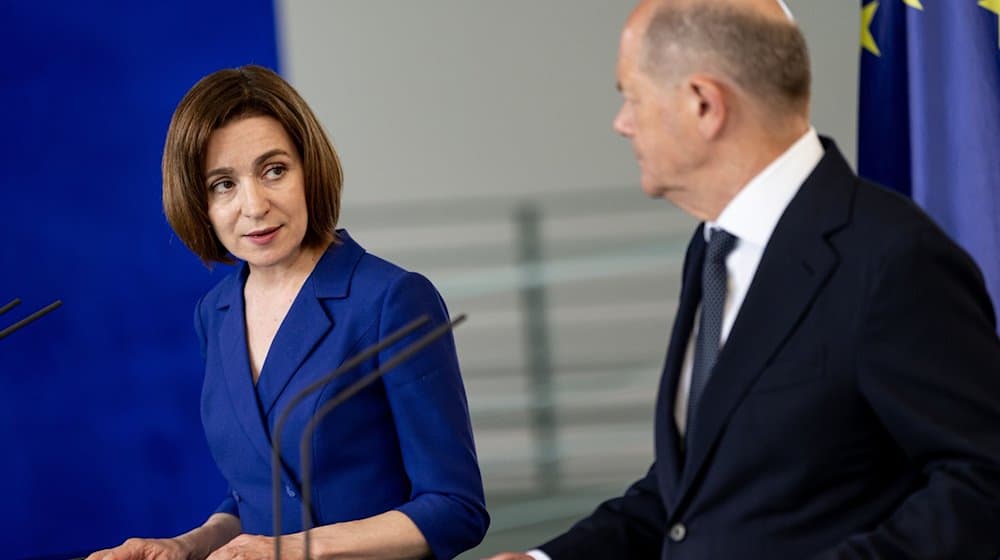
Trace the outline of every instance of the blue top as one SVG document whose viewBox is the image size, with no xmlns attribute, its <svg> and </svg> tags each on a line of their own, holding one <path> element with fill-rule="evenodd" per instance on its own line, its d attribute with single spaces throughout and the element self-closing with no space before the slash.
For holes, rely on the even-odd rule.
<svg viewBox="0 0 1000 560">
<path fill-rule="evenodd" d="M 272 534 L 270 431 L 288 402 L 306 386 L 423 313 L 431 316 L 431 322 L 310 396 L 291 413 L 282 436 L 282 533 L 301 531 L 301 503 L 299 441 L 306 423 L 319 407 L 352 382 L 379 367 L 415 339 L 449 319 L 442 299 L 428 280 L 367 253 L 341 229 L 340 242 L 330 246 L 304 284 L 274 337 L 255 388 L 249 364 L 242 288 L 249 271 L 246 265 L 219 283 L 199 301 L 194 319 L 206 364 L 201 411 L 209 447 L 231 490 L 217 510 L 239 516 L 244 533 Z M 480 543 L 489 522 L 453 337 L 447 334 L 339 406 L 319 424 L 312 438 L 313 467 L 312 510 L 317 525 L 361 519 L 395 509 L 407 515 L 420 529 L 436 558 L 450 558 Z"/>
</svg>

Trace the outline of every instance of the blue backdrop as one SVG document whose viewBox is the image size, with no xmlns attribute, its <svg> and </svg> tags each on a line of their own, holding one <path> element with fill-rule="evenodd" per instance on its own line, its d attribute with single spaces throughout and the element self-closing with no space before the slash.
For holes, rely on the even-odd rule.
<svg viewBox="0 0 1000 560">
<path fill-rule="evenodd" d="M 253 62 L 275 68 L 277 56 L 274 9 L 270 0 L 175 1 L 151 3 L 117 0 L 105 2 L 3 2 L 5 67 L 0 83 L 3 130 L 2 162 L 3 215 L 0 219 L 0 304 L 20 296 L 22 305 L 0 317 L 0 328 L 58 298 L 65 306 L 0 342 L 0 435 L 5 446 L 0 463 L 0 497 L 3 501 L 0 552 L 4 559 L 104 547 L 132 535 L 165 536 L 182 532 L 203 521 L 222 498 L 225 486 L 208 453 L 199 418 L 201 362 L 192 324 L 193 303 L 228 270 L 207 271 L 181 244 L 167 226 L 160 204 L 160 158 L 169 116 L 185 91 L 200 77 L 216 69 Z"/>
</svg>

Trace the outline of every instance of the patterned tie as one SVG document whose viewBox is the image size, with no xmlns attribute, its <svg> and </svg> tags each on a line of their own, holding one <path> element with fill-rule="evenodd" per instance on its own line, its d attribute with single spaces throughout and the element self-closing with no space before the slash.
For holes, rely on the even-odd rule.
<svg viewBox="0 0 1000 560">
<path fill-rule="evenodd" d="M 700 400 L 719 353 L 724 307 L 727 290 L 727 273 L 725 260 L 736 244 L 737 238 L 731 234 L 721 229 L 715 229 L 711 231 L 702 270 L 702 293 L 701 312 L 697 337 L 695 344 L 688 405 L 686 429 L 689 438 L 692 433 Z"/>
</svg>

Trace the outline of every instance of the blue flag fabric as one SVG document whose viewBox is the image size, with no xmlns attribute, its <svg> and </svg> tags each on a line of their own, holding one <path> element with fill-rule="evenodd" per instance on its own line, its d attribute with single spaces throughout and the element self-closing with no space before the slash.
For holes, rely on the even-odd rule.
<svg viewBox="0 0 1000 560">
<path fill-rule="evenodd" d="M 1000 0 L 862 0 L 859 138 L 859 174 L 912 197 L 977 261 L 984 274 L 995 308 L 1000 304 Z"/>
</svg>

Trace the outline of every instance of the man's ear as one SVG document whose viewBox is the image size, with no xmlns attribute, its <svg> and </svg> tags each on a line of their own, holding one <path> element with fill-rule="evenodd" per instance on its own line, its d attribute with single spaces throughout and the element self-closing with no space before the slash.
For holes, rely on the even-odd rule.
<svg viewBox="0 0 1000 560">
<path fill-rule="evenodd" d="M 688 78 L 687 89 L 689 107 L 696 119 L 696 128 L 706 141 L 716 138 L 720 133 L 725 125 L 728 114 L 727 98 L 724 90 L 719 82 L 709 77 L 701 75 L 693 75 Z"/>
</svg>

